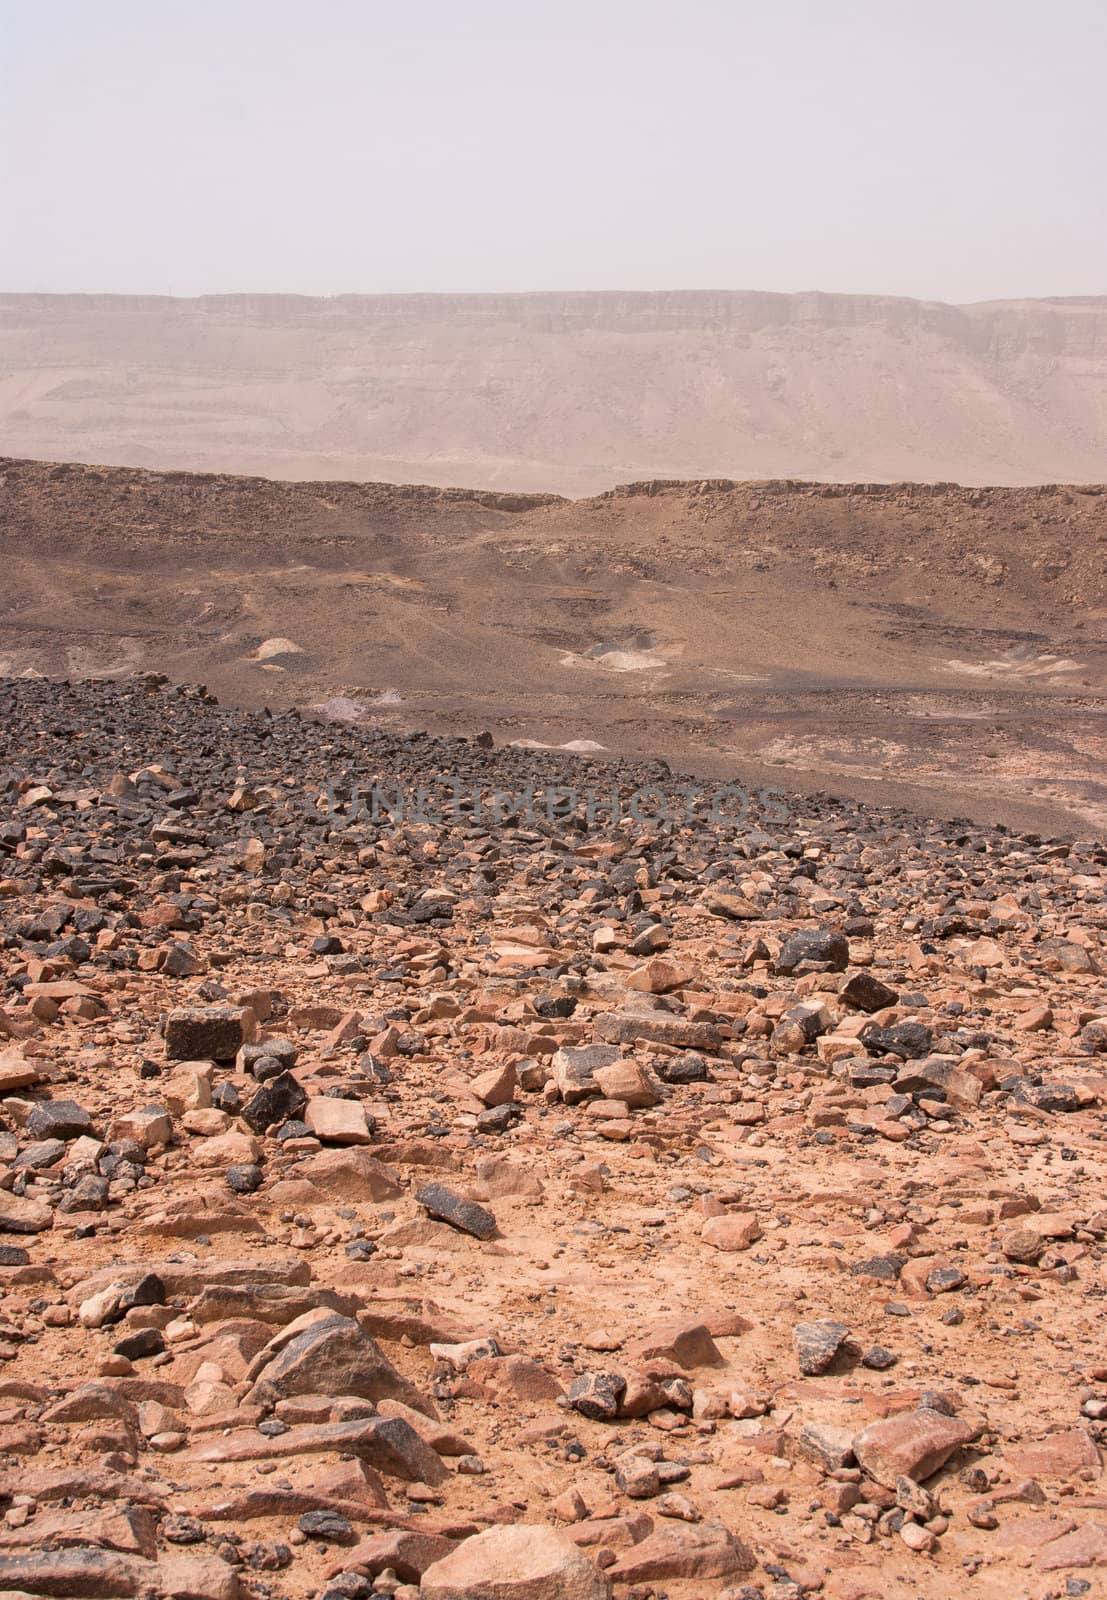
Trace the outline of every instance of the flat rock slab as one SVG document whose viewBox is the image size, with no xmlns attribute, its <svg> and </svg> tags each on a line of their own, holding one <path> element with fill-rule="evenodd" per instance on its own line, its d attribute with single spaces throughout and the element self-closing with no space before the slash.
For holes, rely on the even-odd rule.
<svg viewBox="0 0 1107 1600">
<path fill-rule="evenodd" d="M 644 1041 L 680 1048 L 716 1052 L 722 1041 L 722 1034 L 714 1023 L 692 1021 L 666 1013 L 626 1013 L 606 1012 L 597 1017 L 595 1027 L 597 1037 L 612 1043 L 632 1043 Z"/>
<path fill-rule="evenodd" d="M 333 1203 L 339 1200 L 377 1203 L 398 1197 L 403 1191 L 393 1171 L 383 1162 L 363 1149 L 350 1147 L 322 1150 L 297 1162 L 289 1169 L 288 1178 L 309 1182 L 318 1193 L 318 1201 L 306 1203 Z"/>
<path fill-rule="evenodd" d="M 397 1418 L 373 1418 L 347 1422 L 298 1427 L 271 1439 L 252 1429 L 237 1430 L 224 1437 L 191 1447 L 180 1459 L 200 1463 L 216 1464 L 254 1460 L 277 1460 L 293 1455 L 333 1452 L 354 1454 L 384 1475 L 433 1485 L 444 1480 L 447 1473 L 436 1453 L 422 1441 L 408 1424 Z"/>
<path fill-rule="evenodd" d="M 1107 1566 L 1107 1523 L 1099 1522 L 1078 1527 L 1047 1544 L 1037 1559 L 1037 1568 L 1042 1571 L 1054 1571 Z"/>
<path fill-rule="evenodd" d="M 714 915 L 737 921 L 762 919 L 765 913 L 755 904 L 740 894 L 720 891 L 709 891 L 703 896 L 702 903 L 707 911 Z"/>
<path fill-rule="evenodd" d="M 122 1597 L 157 1595 L 162 1600 L 238 1600 L 242 1592 L 235 1571 L 229 1564 L 213 1556 L 168 1556 L 159 1562 L 94 1547 L 77 1547 L 31 1553 L 23 1556 L 0 1556 L 0 1589 L 54 1597 L 58 1600 L 118 1600 Z"/>
<path fill-rule="evenodd" d="M 308 1312 L 322 1308 L 352 1316 L 360 1306 L 357 1297 L 326 1288 L 295 1288 L 273 1283 L 257 1285 L 216 1284 L 205 1287 L 189 1308 L 189 1319 L 200 1324 L 236 1319 L 251 1319 L 283 1327 Z"/>
<path fill-rule="evenodd" d="M 654 1359 L 669 1359 L 687 1370 L 723 1366 L 725 1361 L 706 1324 L 702 1322 L 668 1320 L 652 1325 L 627 1346 L 628 1359 L 645 1362 Z"/>
<path fill-rule="evenodd" d="M 44 1231 L 53 1225 L 53 1213 L 51 1207 L 46 1203 L 27 1196 L 19 1196 L 6 1191 L 0 1191 L 0 1233 L 30 1234 Z"/>
<path fill-rule="evenodd" d="M 1012 1472 L 1019 1477 L 1065 1479 L 1087 1474 L 1099 1476 L 1102 1466 L 1099 1449 L 1089 1433 L 1078 1427 L 1053 1433 L 1038 1441 L 1008 1445 L 1004 1451 L 1005 1458 Z"/>
<path fill-rule="evenodd" d="M 518 1524 L 493 1527 L 463 1542 L 455 1551 L 428 1567 L 422 1575 L 421 1600 L 520 1600 L 610 1600 L 611 1585 L 566 1536 L 550 1527 Z"/>
<path fill-rule="evenodd" d="M 495 1237 L 497 1230 L 496 1219 L 490 1211 L 476 1202 L 466 1199 L 443 1184 L 433 1183 L 420 1188 L 415 1197 L 432 1218 L 442 1221 L 482 1241 Z"/>
<path fill-rule="evenodd" d="M 70 1292 L 71 1299 L 79 1303 L 113 1284 L 131 1288 L 150 1274 L 160 1278 L 168 1298 L 195 1296 L 210 1285 L 242 1286 L 247 1288 L 272 1285 L 303 1287 L 311 1281 L 311 1264 L 302 1256 L 274 1257 L 246 1261 L 239 1259 L 207 1260 L 153 1259 L 109 1264 L 78 1283 Z"/>
<path fill-rule="evenodd" d="M 40 1065 L 24 1056 L 21 1048 L 13 1047 L 0 1051 L 0 1096 L 5 1096 L 23 1088 L 32 1086 L 43 1080 L 44 1073 Z"/>
<path fill-rule="evenodd" d="M 450 1556 L 457 1547 L 457 1541 L 427 1532 L 397 1529 L 378 1533 L 364 1539 L 343 1554 L 342 1559 L 334 1563 L 331 1576 L 353 1567 L 364 1568 L 375 1577 L 388 1568 L 403 1582 L 418 1584 L 428 1568 Z"/>
<path fill-rule="evenodd" d="M 359 1102 L 321 1096 L 309 1098 L 303 1112 L 303 1119 L 312 1133 L 324 1143 L 353 1146 L 369 1144 L 373 1136 L 364 1107 Z"/>
</svg>

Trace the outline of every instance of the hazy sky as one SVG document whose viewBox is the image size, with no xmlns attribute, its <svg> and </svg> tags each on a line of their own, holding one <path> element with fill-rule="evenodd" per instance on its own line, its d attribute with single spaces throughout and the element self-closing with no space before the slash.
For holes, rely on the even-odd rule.
<svg viewBox="0 0 1107 1600">
<path fill-rule="evenodd" d="M 696 287 L 873 291 L 946 299 L 1107 293 L 1107 3 L 1092 0 L 387 0 L 0 0 L 0 290 L 192 293 L 219 291 L 353 292 Z"/>
</svg>

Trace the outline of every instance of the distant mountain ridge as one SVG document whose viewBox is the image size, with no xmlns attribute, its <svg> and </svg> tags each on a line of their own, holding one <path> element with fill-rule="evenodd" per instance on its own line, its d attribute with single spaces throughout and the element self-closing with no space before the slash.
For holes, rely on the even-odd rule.
<svg viewBox="0 0 1107 1600">
<path fill-rule="evenodd" d="M 366 479 L 588 496 L 630 479 L 722 477 L 1017 484 L 1100 481 L 1107 462 L 1107 297 L 989 302 L 964 306 L 886 296 L 709 291 L 368 296 L 220 295 L 191 299 L 150 296 L 0 294 L 0 446 L 10 455 L 308 479 Z"/>
</svg>

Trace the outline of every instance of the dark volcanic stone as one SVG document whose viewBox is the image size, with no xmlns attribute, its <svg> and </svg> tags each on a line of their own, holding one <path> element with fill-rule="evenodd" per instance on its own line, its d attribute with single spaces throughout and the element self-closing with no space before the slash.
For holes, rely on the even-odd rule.
<svg viewBox="0 0 1107 1600">
<path fill-rule="evenodd" d="M 293 1118 L 281 1125 L 277 1130 L 275 1136 L 280 1141 L 303 1138 L 311 1136 L 311 1130 L 306 1123 L 299 1119 Z"/>
<path fill-rule="evenodd" d="M 253 1194 L 262 1184 L 264 1175 L 260 1167 L 252 1163 L 232 1165 L 226 1171 L 225 1178 L 228 1185 L 236 1194 Z"/>
<path fill-rule="evenodd" d="M 273 1037 L 243 1045 L 237 1056 L 236 1065 L 242 1069 L 252 1072 L 256 1062 L 264 1058 L 278 1061 L 282 1069 L 291 1070 L 294 1066 L 298 1056 L 298 1048 L 294 1041 L 283 1037 Z"/>
<path fill-rule="evenodd" d="M 626 1381 L 619 1373 L 586 1373 L 577 1378 L 568 1391 L 569 1406 L 590 1420 L 611 1421 L 615 1419 L 627 1386 Z"/>
<path fill-rule="evenodd" d="M 159 1530 L 163 1538 L 172 1544 L 185 1545 L 200 1543 L 206 1537 L 203 1525 L 196 1519 L 186 1514 L 170 1514 L 162 1519 Z"/>
<path fill-rule="evenodd" d="M 162 1333 L 158 1329 L 149 1328 L 139 1330 L 123 1338 L 114 1346 L 114 1353 L 132 1361 L 152 1357 L 161 1353 L 166 1347 Z"/>
<path fill-rule="evenodd" d="M 355 1535 L 352 1523 L 344 1516 L 336 1512 L 324 1510 L 313 1510 L 301 1515 L 297 1524 L 300 1531 L 310 1538 L 324 1540 L 334 1543 L 349 1543 L 354 1541 Z"/>
<path fill-rule="evenodd" d="M 232 1006 L 179 1007 L 169 1012 L 165 1027 L 166 1056 L 174 1060 L 232 1060 L 245 1042 L 245 1015 L 242 1008 Z"/>
<path fill-rule="evenodd" d="M 934 1269 L 927 1277 L 926 1286 L 930 1292 L 936 1294 L 954 1291 L 964 1286 L 967 1281 L 966 1275 L 958 1269 L 953 1267 Z"/>
<path fill-rule="evenodd" d="M 859 971 L 851 976 L 839 993 L 844 1003 L 866 1012 L 874 1012 L 896 1003 L 899 997 L 896 991 L 867 971 Z"/>
<path fill-rule="evenodd" d="M 74 1186 L 65 1193 L 59 1203 L 58 1210 L 64 1214 L 71 1214 L 82 1211 L 103 1209 L 107 1205 L 108 1193 L 108 1179 L 92 1173 L 88 1173 L 80 1178 Z"/>
<path fill-rule="evenodd" d="M 874 1345 L 863 1353 L 861 1357 L 861 1364 L 870 1369 L 880 1371 L 886 1370 L 895 1364 L 898 1359 L 894 1353 L 879 1345 Z"/>
<path fill-rule="evenodd" d="M 212 1106 L 229 1114 L 234 1114 L 238 1112 L 241 1102 L 241 1097 L 238 1089 L 234 1084 L 225 1082 L 216 1086 L 212 1093 Z"/>
<path fill-rule="evenodd" d="M 676 1057 L 657 1057 L 650 1063 L 653 1068 L 664 1081 L 677 1085 L 686 1083 L 708 1081 L 709 1075 L 705 1059 L 696 1052 L 688 1052 Z"/>
<path fill-rule="evenodd" d="M 891 1084 L 896 1078 L 896 1068 L 879 1066 L 867 1061 L 860 1061 L 849 1067 L 849 1081 L 852 1087 L 862 1088 L 882 1084 Z"/>
<path fill-rule="evenodd" d="M 415 1198 L 433 1218 L 446 1222 L 452 1226 L 480 1240 L 488 1240 L 495 1236 L 497 1229 L 496 1220 L 492 1213 L 475 1202 L 466 1199 L 441 1183 L 431 1183 L 420 1189 Z"/>
<path fill-rule="evenodd" d="M 787 938 L 774 964 L 775 972 L 789 976 L 801 965 L 820 970 L 845 971 L 849 960 L 849 943 L 843 934 L 831 929 L 808 929 L 795 932 Z"/>
<path fill-rule="evenodd" d="M 23 1148 L 12 1164 L 15 1170 L 29 1169 L 36 1170 L 52 1166 L 65 1155 L 66 1146 L 63 1141 L 55 1138 L 37 1141 Z"/>
<path fill-rule="evenodd" d="M 377 1245 L 372 1240 L 364 1239 L 351 1240 L 345 1247 L 344 1253 L 349 1259 L 361 1261 L 370 1259 L 377 1252 Z"/>
<path fill-rule="evenodd" d="M 574 996 L 562 995 L 543 995 L 534 1000 L 534 1007 L 538 1015 L 547 1020 L 560 1019 L 567 1019 L 573 1015 L 578 1003 Z"/>
<path fill-rule="evenodd" d="M 123 1307 L 124 1311 L 133 1307 L 164 1305 L 166 1301 L 166 1292 L 163 1280 L 155 1273 L 147 1273 L 124 1296 Z"/>
<path fill-rule="evenodd" d="M 263 1084 L 241 1112 L 242 1119 L 255 1133 L 260 1135 L 273 1125 L 288 1120 L 305 1106 L 307 1097 L 303 1087 L 290 1073 L 283 1072 Z"/>
<path fill-rule="evenodd" d="M 477 1115 L 477 1128 L 480 1133 L 499 1134 L 506 1132 L 512 1123 L 514 1116 L 513 1106 L 509 1103 L 504 1105 L 488 1108 Z"/>
<path fill-rule="evenodd" d="M 807 1376 L 822 1375 L 833 1361 L 841 1345 L 849 1333 L 848 1325 L 829 1319 L 796 1324 L 793 1335 L 801 1372 Z"/>
<path fill-rule="evenodd" d="M 275 1056 L 263 1055 L 254 1059 L 250 1066 L 251 1075 L 257 1082 L 263 1083 L 276 1076 L 286 1069 Z"/>
<path fill-rule="evenodd" d="M 916 1022 L 903 1022 L 883 1029 L 874 1025 L 864 1027 L 861 1037 L 863 1044 L 874 1055 L 894 1054 L 905 1059 L 921 1059 L 931 1054 L 933 1039 L 932 1030 L 924 1024 Z"/>
<path fill-rule="evenodd" d="M 1011 1096 L 1012 1100 L 1028 1104 L 1046 1112 L 1074 1112 L 1080 1108 L 1079 1096 L 1072 1085 L 1051 1081 L 1037 1085 L 1031 1084 L 1022 1086 Z"/>
<path fill-rule="evenodd" d="M 893 1254 L 887 1254 L 867 1259 L 853 1264 L 850 1270 L 852 1275 L 871 1278 L 882 1281 L 896 1281 L 905 1263 L 905 1257 Z"/>
<path fill-rule="evenodd" d="M 92 1122 L 90 1114 L 75 1102 L 67 1100 L 49 1102 L 36 1106 L 27 1119 L 26 1131 L 32 1139 L 39 1140 L 55 1139 L 64 1140 L 79 1138 L 91 1130 Z"/>
</svg>

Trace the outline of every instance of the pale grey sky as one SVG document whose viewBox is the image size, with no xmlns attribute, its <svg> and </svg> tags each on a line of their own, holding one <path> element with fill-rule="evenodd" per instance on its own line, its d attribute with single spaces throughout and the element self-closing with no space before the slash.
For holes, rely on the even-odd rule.
<svg viewBox="0 0 1107 1600">
<path fill-rule="evenodd" d="M 277 291 L 309 293 L 695 287 L 892 293 L 950 300 L 1107 293 L 1107 4 L 1099 0 L 398 0 L 0 0 L 0 290 L 178 293 Z"/>
</svg>

